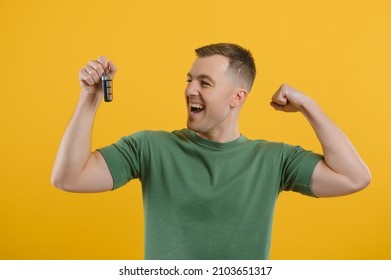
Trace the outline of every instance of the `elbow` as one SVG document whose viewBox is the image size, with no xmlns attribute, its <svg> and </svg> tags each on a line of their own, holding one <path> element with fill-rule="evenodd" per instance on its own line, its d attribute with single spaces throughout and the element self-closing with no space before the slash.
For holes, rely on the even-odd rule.
<svg viewBox="0 0 391 280">
<path fill-rule="evenodd" d="M 56 164 L 55 164 L 52 169 L 51 176 L 50 181 L 51 179 L 51 185 L 59 189 L 62 189 L 63 183 L 63 175 L 62 177 L 63 171 L 62 173 Z"/>
<path fill-rule="evenodd" d="M 65 185 L 63 181 L 59 175 L 54 173 L 55 172 L 52 172 L 51 179 L 51 185 L 59 189 L 64 190 L 65 190 L 64 185 Z"/>
<path fill-rule="evenodd" d="M 372 176 L 369 170 L 365 173 L 367 174 L 363 177 L 362 185 L 362 189 L 367 188 L 365 187 L 369 186 L 372 181 Z"/>
<path fill-rule="evenodd" d="M 53 172 L 51 176 L 51 184 L 58 189 L 69 192 L 73 192 L 72 184 L 71 184 L 60 175 Z"/>
<path fill-rule="evenodd" d="M 368 187 L 370 184 L 372 180 L 372 177 L 370 172 L 367 168 L 364 172 L 360 172 L 359 176 L 357 176 L 357 178 L 354 183 L 352 187 L 353 188 L 353 192 L 357 192 L 362 190 Z"/>
<path fill-rule="evenodd" d="M 51 177 L 51 185 L 57 188 L 60 188 L 61 183 L 59 182 L 61 182 L 60 177 L 54 170 L 52 170 Z"/>
</svg>

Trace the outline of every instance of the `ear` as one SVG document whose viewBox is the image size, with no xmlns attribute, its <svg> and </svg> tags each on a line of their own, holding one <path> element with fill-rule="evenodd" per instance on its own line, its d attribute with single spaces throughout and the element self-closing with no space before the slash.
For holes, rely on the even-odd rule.
<svg viewBox="0 0 391 280">
<path fill-rule="evenodd" d="M 246 99 L 248 93 L 246 89 L 242 88 L 239 88 L 233 95 L 231 101 L 231 107 L 238 107 L 242 106 L 242 105 Z"/>
</svg>

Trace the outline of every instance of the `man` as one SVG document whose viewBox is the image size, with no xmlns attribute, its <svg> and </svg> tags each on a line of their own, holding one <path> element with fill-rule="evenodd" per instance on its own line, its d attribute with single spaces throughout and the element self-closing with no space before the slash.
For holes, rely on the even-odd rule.
<svg viewBox="0 0 391 280">
<path fill-rule="evenodd" d="M 269 255 L 271 230 L 275 201 L 282 190 L 291 190 L 315 197 L 327 197 L 351 194 L 365 188 L 371 181 L 370 172 L 348 139 L 311 98 L 284 83 L 273 96 L 271 104 L 276 110 L 287 112 L 300 112 L 306 117 L 313 128 L 323 148 L 323 156 L 290 145 L 259 140 L 250 140 L 240 134 L 238 124 L 239 113 L 251 89 L 256 73 L 253 57 L 249 51 L 235 44 L 213 44 L 196 49 L 197 56 L 188 74 L 185 95 L 188 112 L 187 128 L 170 133 L 159 131 L 142 131 L 123 138 L 113 145 L 91 152 L 91 132 L 95 114 L 102 99 L 101 78 L 106 69 L 110 69 L 110 76 L 114 76 L 117 67 L 103 57 L 89 63 L 78 73 L 82 89 L 76 109 L 62 139 L 52 173 L 52 184 L 61 189 L 74 192 L 97 192 L 115 189 L 135 178 L 141 179 L 145 212 L 145 259 L 267 259 Z"/>
</svg>

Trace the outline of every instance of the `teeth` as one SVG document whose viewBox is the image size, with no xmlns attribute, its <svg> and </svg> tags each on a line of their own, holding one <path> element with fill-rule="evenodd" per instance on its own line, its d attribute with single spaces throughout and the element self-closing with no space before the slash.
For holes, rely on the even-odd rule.
<svg viewBox="0 0 391 280">
<path fill-rule="evenodd" d="M 203 109 L 205 108 L 205 106 L 200 104 L 192 103 L 190 105 L 192 108 Z"/>
</svg>

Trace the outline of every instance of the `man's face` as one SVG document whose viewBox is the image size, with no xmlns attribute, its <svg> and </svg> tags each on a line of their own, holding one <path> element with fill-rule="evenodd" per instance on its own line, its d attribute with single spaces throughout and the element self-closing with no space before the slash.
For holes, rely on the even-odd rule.
<svg viewBox="0 0 391 280">
<path fill-rule="evenodd" d="M 188 128 L 198 133 L 202 136 L 210 139 L 217 135 L 221 135 L 225 130 L 230 130 L 236 121 L 235 116 L 232 112 L 232 108 L 231 104 L 236 89 L 237 80 L 233 73 L 228 69 L 229 63 L 228 58 L 220 55 L 214 55 L 209 57 L 202 57 L 196 58 L 188 75 L 187 80 L 188 84 L 185 91 L 185 95 L 188 112 L 188 117 L 187 124 Z"/>
</svg>

